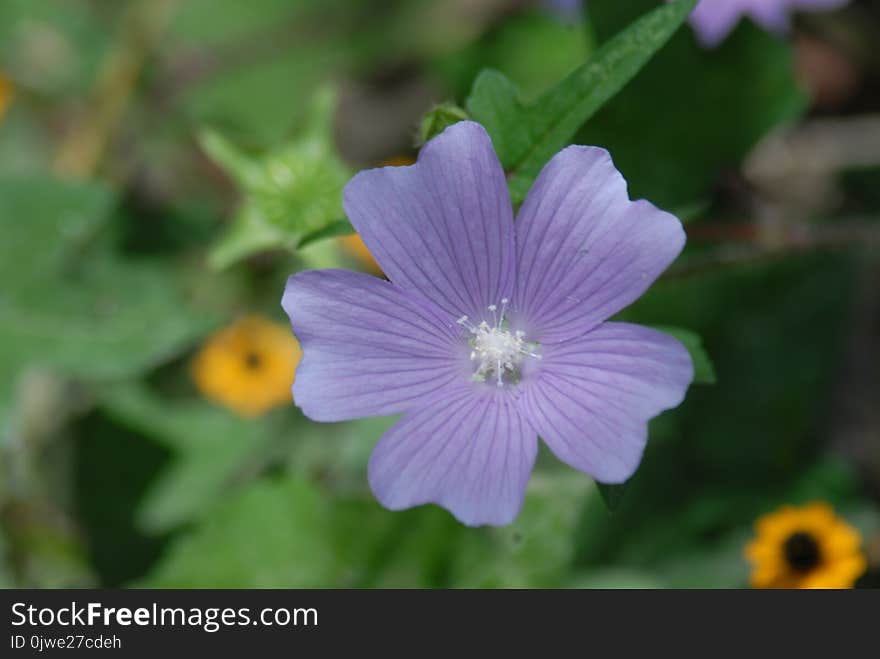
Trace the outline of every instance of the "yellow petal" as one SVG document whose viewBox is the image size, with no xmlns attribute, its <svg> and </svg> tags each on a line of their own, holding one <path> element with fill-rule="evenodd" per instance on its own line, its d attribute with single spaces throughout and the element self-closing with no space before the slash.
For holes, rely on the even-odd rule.
<svg viewBox="0 0 880 659">
<path fill-rule="evenodd" d="M 866 568 L 866 559 L 860 550 L 861 538 L 858 531 L 837 516 L 831 506 L 823 502 L 812 502 L 801 507 L 785 506 L 758 519 L 755 524 L 756 536 L 745 548 L 744 553 L 752 565 L 751 584 L 757 588 L 850 588 Z M 785 543 L 793 533 L 806 533 L 813 537 L 819 547 L 820 562 L 815 568 L 806 572 L 795 570 L 786 562 Z"/>
<path fill-rule="evenodd" d="M 193 360 L 192 373 L 196 385 L 205 397 L 227 407 L 242 416 L 251 417 L 262 414 L 270 409 L 291 403 L 291 389 L 296 367 L 301 357 L 301 349 L 289 328 L 259 316 L 244 316 L 211 336 Z"/>
</svg>

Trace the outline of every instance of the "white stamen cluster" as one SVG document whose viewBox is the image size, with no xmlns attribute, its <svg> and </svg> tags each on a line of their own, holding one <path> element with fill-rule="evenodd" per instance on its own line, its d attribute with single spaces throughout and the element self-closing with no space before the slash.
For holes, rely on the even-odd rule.
<svg viewBox="0 0 880 659">
<path fill-rule="evenodd" d="M 478 364 L 473 376 L 476 381 L 485 381 L 493 377 L 499 387 L 504 385 L 505 376 L 514 381 L 518 379 L 520 365 L 526 356 L 541 358 L 534 351 L 535 345 L 527 342 L 523 331 L 510 331 L 505 322 L 506 311 L 509 300 L 505 298 L 501 300 L 500 313 L 497 305 L 489 305 L 488 309 L 493 315 L 493 326 L 484 320 L 477 325 L 472 324 L 466 314 L 456 321 L 471 333 L 470 344 L 472 348 L 470 359 Z"/>
</svg>

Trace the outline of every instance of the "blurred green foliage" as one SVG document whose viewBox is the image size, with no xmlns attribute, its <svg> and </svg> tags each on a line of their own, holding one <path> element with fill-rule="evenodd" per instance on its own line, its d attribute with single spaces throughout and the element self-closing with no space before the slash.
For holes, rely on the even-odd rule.
<svg viewBox="0 0 880 659">
<path fill-rule="evenodd" d="M 169 357 L 204 332 L 210 319 L 191 308 L 180 291 L 173 262 L 143 258 L 122 258 L 113 248 L 114 196 L 105 188 L 94 185 L 66 185 L 47 178 L 10 177 L 0 180 L 0 229 L 4 238 L 0 247 L 0 274 L 5 282 L 0 305 L 0 380 L 5 385 L 0 400 L 8 403 L 16 377 L 26 367 L 49 367 L 66 374 L 94 379 L 123 377 L 139 373 Z"/>
<path fill-rule="evenodd" d="M 303 268 L 353 266 L 333 238 L 352 232 L 341 208 L 341 187 L 358 167 L 387 158 L 416 141 L 420 118 L 449 102 L 485 124 L 509 173 L 513 198 L 520 201 L 547 158 L 569 142 L 604 145 L 628 179 L 631 193 L 688 216 L 690 227 L 729 226 L 722 219 L 749 206 L 717 189 L 757 142 L 777 126 L 802 120 L 808 103 L 792 72 L 792 45 L 744 22 L 718 50 L 702 50 L 684 21 L 692 2 L 590 0 L 586 24 L 568 27 L 534 7 L 426 0 L 366 3 L 355 0 L 188 0 L 178 3 L 161 41 L 152 45 L 103 160 L 88 181 L 62 181 L 51 169 L 62 139 L 94 120 L 94 82 L 113 49 L 126 3 L 13 0 L 0 4 L 0 68 L 18 88 L 0 132 L 0 585 L 96 585 L 160 587 L 741 587 L 749 577 L 741 552 L 756 518 L 781 504 L 826 499 L 867 535 L 880 532 L 878 509 L 858 468 L 835 452 L 835 414 L 865 263 L 851 251 L 772 254 L 758 249 L 743 261 L 711 260 L 718 245 L 692 245 L 673 274 L 619 317 L 670 332 L 685 343 L 694 357 L 697 383 L 682 406 L 655 419 L 643 465 L 625 488 L 599 489 L 543 450 L 520 517 L 507 528 L 469 529 L 433 505 L 399 513 L 384 510 L 367 491 L 366 466 L 373 443 L 394 419 L 373 419 L 336 424 L 312 424 L 293 405 L 247 420 L 202 399 L 189 380 L 191 354 L 219 324 L 247 311 L 282 319 L 278 304 L 286 275 Z M 846 173 L 846 207 L 867 215 L 880 213 L 873 169 Z M 364 135 L 389 137 L 376 147 Z"/>
<path fill-rule="evenodd" d="M 213 267 L 222 268 L 256 252 L 283 247 L 294 251 L 311 235 L 325 230 L 342 217 L 342 189 L 352 173 L 336 154 L 332 135 L 333 95 L 325 89 L 316 96 L 298 139 L 259 157 L 251 157 L 239 151 L 216 132 L 204 132 L 201 142 L 208 154 L 231 175 L 246 197 L 230 229 L 208 256 Z"/>
</svg>

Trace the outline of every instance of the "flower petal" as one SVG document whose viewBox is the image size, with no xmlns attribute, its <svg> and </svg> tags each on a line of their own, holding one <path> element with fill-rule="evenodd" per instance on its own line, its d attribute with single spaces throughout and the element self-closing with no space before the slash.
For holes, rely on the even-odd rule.
<svg viewBox="0 0 880 659">
<path fill-rule="evenodd" d="M 360 172 L 350 181 L 344 192 L 344 206 L 349 218 L 388 278 L 397 285 L 419 291 L 455 318 L 465 314 L 478 319 L 488 306 L 510 296 L 513 286 L 514 238 L 512 211 L 503 170 L 485 130 L 475 122 L 460 122 L 448 128 L 423 148 L 416 164 L 408 167 L 387 167 Z"/>
<path fill-rule="evenodd" d="M 319 421 L 334 421 L 398 413 L 423 405 L 424 399 L 453 382 L 468 382 L 470 375 L 466 344 L 460 339 L 460 328 L 453 321 L 443 320 L 444 313 L 417 293 L 403 291 L 385 281 L 368 275 L 341 270 L 303 271 L 288 280 L 282 303 L 305 354 L 297 370 L 293 388 L 294 400 L 310 418 Z"/>
<path fill-rule="evenodd" d="M 790 28 L 789 2 L 754 2 L 747 8 L 747 12 L 758 25 L 771 32 L 784 33 Z"/>
<path fill-rule="evenodd" d="M 835 9 L 847 4 L 850 0 L 702 0 L 689 18 L 701 43 L 708 47 L 715 47 L 730 34 L 745 14 L 751 16 L 755 22 L 767 30 L 774 32 L 783 32 L 788 29 L 790 22 L 790 12 L 795 10 L 818 11 Z"/>
<path fill-rule="evenodd" d="M 545 166 L 524 203 L 517 220 L 517 254 L 518 282 L 513 309 L 529 339 L 543 343 L 564 341 L 579 336 L 636 300 L 680 253 L 685 241 L 684 231 L 678 219 L 645 201 L 629 201 L 625 180 L 615 168 L 608 152 L 600 148 L 575 146 L 564 149 Z"/>
<path fill-rule="evenodd" d="M 397 510 L 431 502 L 443 506 L 463 523 L 471 526 L 508 524 L 515 518 L 522 504 L 527 483 L 537 453 L 537 437 L 506 394 L 472 388 L 406 415 L 384 435 L 373 452 L 369 465 L 369 481 L 376 496 L 388 509 Z"/>
<path fill-rule="evenodd" d="M 751 7 L 741 0 L 732 2 L 728 0 L 702 0 L 689 17 L 689 21 L 693 28 L 700 43 L 706 47 L 714 47 L 720 44 L 733 30 L 739 22 L 744 12 Z"/>
<path fill-rule="evenodd" d="M 680 404 L 693 377 L 693 366 L 687 350 L 675 339 L 652 329 L 625 323 L 604 323 L 582 338 L 545 348 L 540 365 L 523 390 L 520 409 L 551 449 L 561 460 L 605 483 L 623 482 L 633 474 L 641 459 L 647 437 L 647 421 L 661 412 Z"/>
<path fill-rule="evenodd" d="M 821 11 L 826 10 L 828 11 L 842 7 L 850 2 L 850 0 L 789 0 L 789 3 L 793 8 L 798 9 L 814 11 Z"/>
</svg>

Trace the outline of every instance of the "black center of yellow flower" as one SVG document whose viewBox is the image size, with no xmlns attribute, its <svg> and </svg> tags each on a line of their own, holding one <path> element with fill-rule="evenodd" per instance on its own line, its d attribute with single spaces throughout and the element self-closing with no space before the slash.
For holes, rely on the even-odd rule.
<svg viewBox="0 0 880 659">
<path fill-rule="evenodd" d="M 262 360 L 261 356 L 255 352 L 251 351 L 245 354 L 245 364 L 249 369 L 254 370 L 258 369 L 261 366 Z"/>
<path fill-rule="evenodd" d="M 799 572 L 806 572 L 817 566 L 821 559 L 819 546 L 815 539 L 810 533 L 800 531 L 795 533 L 788 537 L 784 544 L 783 549 L 786 561 L 792 570 Z"/>
</svg>

